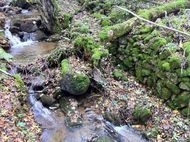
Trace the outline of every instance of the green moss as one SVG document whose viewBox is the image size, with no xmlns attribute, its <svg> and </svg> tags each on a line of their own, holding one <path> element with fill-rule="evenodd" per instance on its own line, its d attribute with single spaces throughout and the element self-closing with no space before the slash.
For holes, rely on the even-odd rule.
<svg viewBox="0 0 190 142">
<path fill-rule="evenodd" d="M 20 75 L 18 74 L 14 74 L 13 76 L 15 79 L 15 85 L 17 88 L 18 89 L 21 91 L 25 91 L 25 86 L 23 81 Z"/>
<path fill-rule="evenodd" d="M 165 100 L 168 100 L 172 95 L 170 91 L 166 88 L 162 88 L 161 98 Z"/>
<path fill-rule="evenodd" d="M 170 67 L 171 68 L 169 63 L 168 62 L 164 62 L 162 65 L 162 69 L 165 71 L 170 71 Z"/>
<path fill-rule="evenodd" d="M 159 6 L 151 8 L 152 9 L 147 9 L 139 10 L 138 14 L 142 17 L 146 19 L 151 20 L 152 18 L 156 18 L 162 14 L 164 10 L 165 11 L 169 11 L 167 12 L 174 11 L 172 10 L 176 8 L 176 6 L 177 6 L 181 8 L 186 8 L 188 4 L 187 5 L 188 1 L 189 0 L 175 0 L 177 1 L 173 1 Z"/>
<path fill-rule="evenodd" d="M 127 80 L 126 76 L 125 76 L 123 71 L 119 69 L 115 69 L 112 73 L 113 77 L 118 80 L 122 80 L 127 81 Z"/>
<path fill-rule="evenodd" d="M 189 92 L 184 92 L 174 98 L 172 101 L 175 107 L 180 108 L 188 107 L 189 103 L 190 103 L 190 99 Z"/>
<path fill-rule="evenodd" d="M 89 26 L 85 24 L 84 24 L 79 28 L 79 32 L 82 33 L 88 33 L 89 31 Z"/>
<path fill-rule="evenodd" d="M 95 48 L 97 49 L 93 49 L 92 53 L 93 53 L 91 58 L 93 62 L 94 65 L 97 66 L 99 65 L 99 62 L 101 59 L 109 54 L 109 51 L 107 49 L 101 48 Z"/>
<path fill-rule="evenodd" d="M 84 35 L 83 35 L 79 37 L 77 37 L 74 41 L 74 46 L 79 47 L 80 47 L 89 51 L 90 52 L 92 52 L 90 51 L 98 47 L 99 45 L 94 42 L 93 37 Z"/>
<path fill-rule="evenodd" d="M 76 95 L 81 95 L 85 93 L 88 89 L 90 84 L 90 80 L 88 76 L 83 73 L 79 72 L 77 72 L 73 71 L 68 60 L 66 59 L 64 59 L 61 63 L 61 69 L 62 79 L 60 85 L 61 83 L 61 86 L 62 90 L 67 91 L 71 94 Z"/>
<path fill-rule="evenodd" d="M 71 71 L 70 70 L 70 67 L 68 59 L 64 59 L 63 61 L 62 59 L 61 66 L 61 71 L 64 76 L 67 72 Z"/>
<path fill-rule="evenodd" d="M 174 84 L 170 81 L 166 81 L 166 85 L 167 87 L 172 93 L 176 94 L 176 95 L 180 93 L 180 91 L 179 87 Z"/>
<path fill-rule="evenodd" d="M 190 108 L 185 108 L 181 111 L 183 113 L 181 114 L 187 117 L 190 116 Z M 189 139 L 190 141 L 190 138 Z"/>
<path fill-rule="evenodd" d="M 157 37 L 157 39 L 156 37 L 150 45 L 150 48 L 156 51 L 160 50 L 160 46 L 161 47 L 167 44 L 167 42 L 165 38 Z"/>
<path fill-rule="evenodd" d="M 109 16 L 111 21 L 113 21 L 113 23 L 119 23 L 123 22 L 126 18 L 126 14 L 127 16 L 126 12 L 117 8 L 113 8 L 110 13 Z"/>
<path fill-rule="evenodd" d="M 90 56 L 91 58 L 92 63 L 93 61 L 93 65 L 98 66 L 99 63 L 101 59 L 109 54 L 108 50 L 106 49 L 102 46 L 94 41 L 93 37 L 89 36 L 79 36 L 81 37 L 77 37 L 74 41 L 74 43 L 75 47 L 79 47 L 79 50 L 83 52 L 85 56 Z"/>
<path fill-rule="evenodd" d="M 102 27 L 109 26 L 111 25 L 111 22 L 109 18 L 104 18 L 106 19 L 102 19 L 100 23 Z"/>
<path fill-rule="evenodd" d="M 80 92 L 80 94 L 82 94 L 86 92 L 89 86 L 90 82 L 89 77 L 82 73 L 78 73 L 74 75 L 71 81 L 73 88 L 75 92 Z"/>
<path fill-rule="evenodd" d="M 179 85 L 180 89 L 188 91 L 190 91 L 190 82 L 188 81 L 183 81 L 185 82 L 181 82 Z"/>
<path fill-rule="evenodd" d="M 183 47 L 187 55 L 190 55 L 190 42 L 185 42 L 183 45 Z"/>
<path fill-rule="evenodd" d="M 142 107 L 138 105 L 134 108 L 134 109 L 132 113 L 133 117 L 135 121 L 136 122 L 142 124 L 146 124 L 149 119 L 151 116 L 152 115 L 150 109 L 146 108 L 147 107 Z"/>
<path fill-rule="evenodd" d="M 70 22 L 72 18 L 71 14 L 68 13 L 64 13 L 63 16 L 64 20 L 62 28 L 63 27 L 65 29 L 69 27 Z"/>
<path fill-rule="evenodd" d="M 111 28 L 109 27 L 107 27 L 103 29 L 99 34 L 99 38 L 103 41 L 105 41 L 109 39 L 108 32 Z"/>
<path fill-rule="evenodd" d="M 160 33 L 158 30 L 154 30 L 151 34 L 147 34 L 147 35 L 144 39 L 145 42 L 147 42 L 154 38 L 155 37 L 160 37 L 161 34 Z"/>
</svg>

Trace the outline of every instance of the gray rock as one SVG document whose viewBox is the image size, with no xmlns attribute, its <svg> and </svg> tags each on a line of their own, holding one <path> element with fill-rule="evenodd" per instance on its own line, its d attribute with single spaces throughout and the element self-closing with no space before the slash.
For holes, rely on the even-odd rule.
<svg viewBox="0 0 190 142">
<path fill-rule="evenodd" d="M 45 85 L 45 78 L 41 76 L 38 76 L 40 77 L 36 77 L 33 81 L 32 79 L 32 86 L 33 90 L 37 91 L 42 90 L 43 90 L 43 89 Z"/>
</svg>

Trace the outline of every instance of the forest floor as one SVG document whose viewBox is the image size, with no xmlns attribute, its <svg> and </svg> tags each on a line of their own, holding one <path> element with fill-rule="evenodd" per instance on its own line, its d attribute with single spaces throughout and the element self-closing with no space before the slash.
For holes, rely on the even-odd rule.
<svg viewBox="0 0 190 142">
<path fill-rule="evenodd" d="M 21 142 L 25 141 L 30 142 L 36 142 L 40 141 L 41 128 L 39 126 L 35 121 L 31 109 L 30 111 L 30 106 L 27 101 L 27 91 L 25 87 L 24 88 L 24 83 L 21 78 L 19 74 L 5 75 L 7 74 L 1 73 L 0 74 L 0 107 L 0 141 L 3 142 Z M 1 60 L 1 69 L 3 64 Z M 6 64 L 5 62 L 4 65 Z"/>
</svg>

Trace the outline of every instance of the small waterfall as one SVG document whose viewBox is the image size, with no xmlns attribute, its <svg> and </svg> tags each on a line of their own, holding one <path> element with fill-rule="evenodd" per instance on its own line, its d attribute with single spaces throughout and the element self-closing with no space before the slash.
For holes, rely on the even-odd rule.
<svg viewBox="0 0 190 142">
<path fill-rule="evenodd" d="M 25 41 L 22 42 L 20 38 L 21 37 L 16 36 L 18 35 L 13 35 L 10 31 L 10 27 L 11 21 L 9 18 L 7 21 L 6 19 L 5 26 L 5 37 L 9 39 L 11 47 L 13 48 L 17 48 L 29 45 L 33 43 L 34 41 L 32 40 L 32 36 L 31 34 L 27 34 L 30 36 L 27 36 L 27 40 L 26 38 Z"/>
</svg>

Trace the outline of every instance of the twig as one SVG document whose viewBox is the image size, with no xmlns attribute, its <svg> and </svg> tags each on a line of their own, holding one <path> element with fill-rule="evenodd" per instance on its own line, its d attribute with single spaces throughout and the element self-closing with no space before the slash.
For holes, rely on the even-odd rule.
<svg viewBox="0 0 190 142">
<path fill-rule="evenodd" d="M 15 77 L 13 76 L 9 73 L 1 69 L 0 68 L 0 72 L 11 77 Z"/>
<path fill-rule="evenodd" d="M 180 33 L 182 34 L 190 37 L 190 34 L 176 29 L 162 25 L 156 23 L 149 20 L 143 18 L 131 11 L 125 8 L 119 7 L 121 6 L 115 6 L 118 8 L 122 10 L 126 11 L 139 19 L 146 22 L 159 27 L 170 30 L 175 32 Z"/>
</svg>

